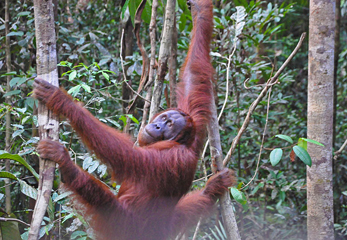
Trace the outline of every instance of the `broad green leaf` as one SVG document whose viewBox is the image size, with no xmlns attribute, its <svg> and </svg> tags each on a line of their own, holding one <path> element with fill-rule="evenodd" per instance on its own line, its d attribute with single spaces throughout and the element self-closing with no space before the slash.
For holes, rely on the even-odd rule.
<svg viewBox="0 0 347 240">
<path fill-rule="evenodd" d="M 236 6 L 244 6 L 246 9 L 248 6 L 248 4 L 247 0 L 235 0 L 234 2 Z"/>
<path fill-rule="evenodd" d="M 284 191 L 280 191 L 279 198 L 282 202 L 285 200 L 285 196 L 286 196 Z"/>
<path fill-rule="evenodd" d="M 325 146 L 321 143 L 317 141 L 311 139 L 301 138 L 298 140 L 302 139 L 304 141 L 312 143 L 323 147 Z"/>
<path fill-rule="evenodd" d="M 19 180 L 21 191 L 24 195 L 31 197 L 31 198 L 36 200 L 37 198 L 37 190 L 26 183 L 25 181 Z"/>
<path fill-rule="evenodd" d="M 62 221 L 62 223 L 63 223 L 69 219 L 74 217 L 74 214 L 73 213 L 69 213 L 71 214 L 66 215 Z"/>
<path fill-rule="evenodd" d="M 298 142 L 298 146 L 302 147 L 303 148 L 306 150 L 307 150 L 307 141 L 305 141 L 301 138 L 299 138 Z"/>
<path fill-rule="evenodd" d="M 246 197 L 245 196 L 242 192 L 237 189 L 233 187 L 229 189 L 231 190 L 230 191 L 234 199 L 238 202 L 243 205 L 247 203 Z"/>
<path fill-rule="evenodd" d="M 26 81 L 28 79 L 25 77 L 15 77 L 13 78 L 12 78 L 10 82 L 10 86 L 13 87 L 17 85 L 19 86 L 20 85 Z"/>
<path fill-rule="evenodd" d="M 72 65 L 73 64 L 67 61 L 62 61 L 57 65 L 60 66 L 67 66 L 71 68 Z"/>
<path fill-rule="evenodd" d="M 13 36 L 23 36 L 24 34 L 24 32 L 20 31 L 16 32 L 11 32 L 8 34 L 7 35 L 8 37 Z"/>
<path fill-rule="evenodd" d="M 76 231 L 72 233 L 70 239 L 76 239 L 78 237 L 86 236 L 87 235 L 86 232 L 82 231 Z"/>
<path fill-rule="evenodd" d="M 0 159 L 10 159 L 20 163 L 28 169 L 34 176 L 37 180 L 39 179 L 39 175 L 38 174 L 24 159 L 20 156 L 16 154 L 13 154 L 5 153 L 0 155 Z"/>
<path fill-rule="evenodd" d="M 72 95 L 72 96 L 76 96 L 80 90 L 81 88 L 81 86 L 79 85 L 77 85 L 75 86 L 70 89 L 69 89 L 68 93 Z"/>
<path fill-rule="evenodd" d="M 127 114 L 127 115 L 131 120 L 137 124 L 139 124 L 139 122 L 133 115 L 129 114 Z"/>
<path fill-rule="evenodd" d="M 142 19 L 145 23 L 150 24 L 151 16 L 152 12 L 152 8 L 150 2 L 151 1 L 147 1 L 141 16 Z"/>
<path fill-rule="evenodd" d="M 297 156 L 298 157 L 307 165 L 311 167 L 312 163 L 311 157 L 310 156 L 307 151 L 303 148 L 299 146 L 295 146 L 294 145 L 293 150 Z"/>
<path fill-rule="evenodd" d="M 83 83 L 81 85 L 83 89 L 84 89 L 89 93 L 91 93 L 91 88 L 87 85 Z"/>
<path fill-rule="evenodd" d="M 11 173 L 4 171 L 0 171 L 0 178 L 6 178 L 14 180 L 18 180 L 18 178 L 14 175 Z"/>
<path fill-rule="evenodd" d="M 3 95 L 3 97 L 15 95 L 19 94 L 21 91 L 19 90 L 15 90 L 13 91 L 7 92 L 7 93 Z"/>
<path fill-rule="evenodd" d="M 121 12 L 121 18 L 124 19 L 124 15 L 127 8 L 130 0 L 126 0 L 126 1 L 123 6 Z"/>
<path fill-rule="evenodd" d="M 21 12 L 17 14 L 17 17 L 26 16 L 30 15 L 31 12 L 29 11 L 23 11 L 25 12 Z"/>
<path fill-rule="evenodd" d="M 258 184 L 252 191 L 250 195 L 254 195 L 259 189 L 259 188 L 263 188 L 264 187 L 264 183 L 262 182 Z"/>
<path fill-rule="evenodd" d="M 122 122 L 123 121 L 124 126 L 126 126 L 127 118 L 123 115 L 119 118 Z"/>
<path fill-rule="evenodd" d="M 0 234 L 1 232 L 0 239 L 3 240 L 21 240 L 21 237 L 20 232 L 18 226 L 18 222 L 12 221 L 0 221 Z M 11 214 L 10 218 L 15 218 L 17 217 L 13 214 Z M 4 217 L 4 215 L 1 215 L 1 217 Z"/>
<path fill-rule="evenodd" d="M 21 130 L 16 130 L 14 133 L 13 131 L 12 138 L 13 139 L 18 136 L 22 134 L 25 130 L 23 129 L 19 129 Z"/>
<path fill-rule="evenodd" d="M 177 1 L 178 3 L 178 7 L 183 10 L 183 12 L 187 10 L 188 10 L 187 1 L 185 0 L 179 0 Z"/>
<path fill-rule="evenodd" d="M 278 193 L 278 189 L 273 189 L 271 193 L 271 198 L 272 200 L 275 199 Z"/>
<path fill-rule="evenodd" d="M 73 70 L 69 75 L 69 81 L 71 81 L 75 79 L 77 75 L 77 71 L 75 70 Z"/>
<path fill-rule="evenodd" d="M 102 73 L 105 78 L 105 79 L 109 81 L 109 76 L 106 72 L 102 72 Z"/>
<path fill-rule="evenodd" d="M 73 192 L 69 191 L 67 191 L 63 193 L 54 198 L 54 200 L 52 201 L 57 202 L 71 195 Z"/>
<path fill-rule="evenodd" d="M 106 120 L 114 125 L 118 128 L 121 129 L 122 128 L 120 124 L 117 122 L 111 119 L 107 118 L 106 119 Z"/>
<path fill-rule="evenodd" d="M 1 77 L 6 76 L 13 76 L 17 74 L 16 71 L 12 71 L 12 72 L 5 73 L 1 75 L 0 74 Z"/>
<path fill-rule="evenodd" d="M 286 135 L 279 134 L 274 136 L 277 137 L 281 139 L 285 140 L 291 143 L 292 145 L 293 143 L 293 142 L 292 138 Z"/>
<path fill-rule="evenodd" d="M 187 22 L 187 18 L 185 13 L 182 13 L 179 20 L 178 21 L 179 27 L 179 31 L 180 31 L 182 32 L 185 28 Z"/>
<path fill-rule="evenodd" d="M 275 148 L 277 149 L 272 150 L 270 154 L 270 161 L 272 165 L 273 166 L 277 165 L 280 161 L 282 157 L 283 153 L 283 150 L 279 148 Z"/>
<path fill-rule="evenodd" d="M 10 87 L 12 87 L 16 85 L 20 78 L 21 79 L 20 77 L 19 77 L 15 77 L 11 79 L 10 82 Z"/>
</svg>

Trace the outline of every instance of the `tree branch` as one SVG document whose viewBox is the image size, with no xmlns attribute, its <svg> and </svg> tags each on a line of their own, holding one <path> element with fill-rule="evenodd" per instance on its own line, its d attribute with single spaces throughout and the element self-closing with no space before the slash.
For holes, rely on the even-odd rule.
<svg viewBox="0 0 347 240">
<path fill-rule="evenodd" d="M 255 109 L 259 103 L 266 94 L 270 87 L 277 83 L 278 83 L 278 78 L 290 61 L 295 55 L 300 48 L 307 33 L 303 33 L 301 36 L 299 41 L 296 47 L 291 54 L 276 73 L 273 77 L 268 80 L 267 83 L 257 98 L 251 105 L 244 121 L 236 137 L 233 139 L 231 147 L 228 152 L 227 156 L 224 158 L 223 163 L 224 167 L 228 163 L 236 147 L 239 142 L 242 135 L 244 133 L 248 126 L 252 115 L 255 110 Z"/>
</svg>

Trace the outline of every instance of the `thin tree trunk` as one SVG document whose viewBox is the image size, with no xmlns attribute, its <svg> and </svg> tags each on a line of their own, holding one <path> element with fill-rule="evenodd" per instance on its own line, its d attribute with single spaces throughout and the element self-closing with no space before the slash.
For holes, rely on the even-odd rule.
<svg viewBox="0 0 347 240">
<path fill-rule="evenodd" d="M 335 33 L 335 43 L 334 64 L 334 112 L 333 117 L 334 115 L 333 132 L 334 130 L 333 137 L 333 149 L 336 150 L 336 134 L 337 130 L 336 126 L 337 106 L 337 77 L 338 63 L 340 51 L 340 34 L 341 12 L 341 2 L 340 0 L 336 0 L 336 13 L 335 18 L 336 22 Z M 339 212 L 342 210 L 341 207 L 341 203 L 340 201 L 336 201 L 334 205 L 334 222 L 338 222 L 340 220 L 340 216 Z M 336 192 L 341 195 L 343 193 L 341 193 L 340 183 L 338 182 L 338 178 L 335 178 L 333 184 L 335 188 L 335 192 Z M 335 176 L 338 176 L 339 172 L 338 171 L 338 163 L 337 165 L 335 161 L 333 161 L 333 171 Z"/>
<path fill-rule="evenodd" d="M 150 101 L 152 98 L 152 84 L 154 80 L 155 67 L 156 53 L 156 21 L 158 4 L 158 0 L 153 0 L 152 3 L 152 13 L 149 28 L 150 34 L 149 32 L 150 37 L 151 49 L 150 66 L 149 70 L 148 81 L 145 87 L 147 91 L 146 99 Z M 150 110 L 150 107 L 151 103 L 147 101 L 145 101 L 140 131 L 142 131 L 142 130 L 146 124 L 147 118 L 149 114 Z"/>
<path fill-rule="evenodd" d="M 308 239 L 312 240 L 329 239 L 334 239 L 333 211 L 332 164 L 333 121 L 334 101 L 334 60 L 335 28 L 335 1 L 311 0 L 310 5 L 309 34 L 309 53 L 308 86 L 308 109 L 307 132 L 307 137 L 322 143 L 324 147 L 308 143 L 308 151 L 312 159 L 312 167 L 307 167 L 307 221 Z"/>
<path fill-rule="evenodd" d="M 131 21 L 130 16 L 129 16 L 123 27 L 124 31 L 124 39 L 122 43 L 123 44 L 122 51 L 122 55 L 123 59 L 126 59 L 126 56 L 131 56 L 133 53 L 133 26 Z M 122 100 L 123 114 L 129 113 L 128 112 L 129 101 L 133 98 L 133 93 L 126 83 L 124 81 L 122 84 Z M 130 125 L 131 121 L 128 117 L 124 127 L 123 128 L 123 132 L 125 133 L 129 133 L 130 129 Z M 129 79 L 128 83 L 131 87 L 132 86 L 132 82 L 130 78 Z M 128 67 L 130 66 L 126 65 L 124 71 L 127 72 Z"/>
<path fill-rule="evenodd" d="M 35 25 L 36 31 L 37 63 L 37 76 L 43 79 L 58 87 L 57 59 L 56 50 L 56 40 L 54 22 L 54 13 L 52 0 L 34 0 Z M 37 240 L 42 221 L 46 211 L 51 194 L 54 176 L 55 162 L 51 161 L 40 159 L 40 174 L 37 198 L 29 232 L 28 240 Z M 38 111 L 38 119 L 40 140 L 41 139 L 49 138 L 57 141 L 59 136 L 58 134 L 59 124 L 57 119 L 53 115 L 44 105 L 39 104 Z"/>
<path fill-rule="evenodd" d="M 333 147 L 335 147 L 336 135 L 336 114 L 337 96 L 336 86 L 337 84 L 337 77 L 338 61 L 339 57 L 340 39 L 340 32 L 341 12 L 341 8 L 340 6 L 341 2 L 340 0 L 336 0 L 336 10 L 335 19 L 336 23 L 335 32 L 335 43 L 334 62 L 334 124 L 333 128 L 334 132 L 333 139 Z"/>
<path fill-rule="evenodd" d="M 174 17 L 174 22 L 172 34 L 172 41 L 171 52 L 169 60 L 169 74 L 170 94 L 170 107 L 173 108 L 177 107 L 176 96 L 177 75 L 177 42 L 178 40 L 176 22 L 176 13 Z"/>
<path fill-rule="evenodd" d="M 6 36 L 9 34 L 9 20 L 10 22 L 9 15 L 9 0 L 5 0 L 5 24 L 6 46 L 6 62 L 7 72 L 11 72 L 11 60 L 10 41 L 10 37 Z M 11 122 L 11 114 L 10 107 L 7 111 L 6 116 L 6 129 L 5 144 L 5 148 L 7 152 L 10 152 L 11 148 L 10 138 Z M 11 195 L 10 184 L 9 186 L 10 180 L 7 178 L 5 178 L 5 194 L 6 198 L 5 207 L 7 214 L 11 214 Z M 5 163 L 5 170 L 10 173 L 10 160 L 6 158 Z M 11 76 L 9 75 L 6 77 L 7 81 L 7 86 L 6 91 L 10 93 L 10 84 Z M 7 96 L 6 99 L 6 103 L 10 105 L 11 105 L 11 96 Z"/>
<path fill-rule="evenodd" d="M 175 0 L 168 0 L 167 2 L 165 14 L 165 21 L 163 31 L 162 38 L 160 46 L 158 62 L 158 69 L 155 81 L 151 104 L 150 108 L 150 112 L 149 119 L 151 119 L 158 111 L 160 103 L 162 92 L 164 78 L 167 71 L 167 64 L 172 43 L 172 30 L 174 23 L 175 8 L 176 2 Z"/>
<path fill-rule="evenodd" d="M 213 172 L 219 171 L 224 168 L 223 163 L 223 152 L 221 146 L 219 130 L 219 126 L 218 121 L 216 105 L 212 102 L 211 107 L 211 118 L 210 123 L 208 126 L 208 135 L 209 139 L 211 156 L 212 160 L 212 168 Z M 220 200 L 220 203 L 224 225 L 223 226 L 229 239 L 235 240 L 239 240 L 241 239 L 236 220 L 234 213 L 232 204 L 229 192 L 228 192 L 222 196 Z"/>
</svg>

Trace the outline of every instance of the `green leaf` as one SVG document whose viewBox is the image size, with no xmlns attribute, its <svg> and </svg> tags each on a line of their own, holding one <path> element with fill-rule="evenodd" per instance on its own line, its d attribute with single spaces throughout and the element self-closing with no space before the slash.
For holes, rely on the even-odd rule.
<svg viewBox="0 0 347 240">
<path fill-rule="evenodd" d="M 127 114 L 127 115 L 131 120 L 137 124 L 139 124 L 139 122 L 133 115 L 129 114 Z"/>
<path fill-rule="evenodd" d="M 18 74 L 14 71 L 6 73 L 5 73 L 0 76 L 0 77 L 7 76 L 12 76 Z"/>
<path fill-rule="evenodd" d="M 18 222 L 12 221 L 0 221 L 0 232 L 1 234 L 0 239 L 5 240 L 21 240 L 21 237 L 18 225 Z M 16 218 L 16 217 L 13 213 L 12 215 L 11 213 L 10 218 Z M 1 217 L 4 217 L 4 215 L 1 215 Z"/>
<path fill-rule="evenodd" d="M 13 132 L 12 137 L 13 140 L 14 138 L 21 135 L 25 130 L 23 129 L 19 129 L 21 130 L 15 130 L 17 131 Z"/>
<path fill-rule="evenodd" d="M 31 12 L 29 11 L 23 11 L 25 12 L 21 12 L 17 14 L 17 17 L 26 16 L 30 15 Z"/>
<path fill-rule="evenodd" d="M 123 115 L 119 118 L 122 122 L 123 121 L 124 126 L 126 126 L 127 118 Z"/>
<path fill-rule="evenodd" d="M 81 88 L 81 86 L 79 85 L 77 85 L 75 86 L 70 89 L 69 89 L 68 93 L 72 95 L 72 96 L 76 96 Z"/>
<path fill-rule="evenodd" d="M 275 148 L 277 149 L 272 150 L 270 154 L 270 161 L 272 165 L 273 166 L 277 165 L 280 161 L 282 157 L 283 153 L 283 150 L 279 148 Z"/>
<path fill-rule="evenodd" d="M 13 154 L 5 153 L 0 155 L 0 159 L 10 159 L 20 163 L 28 169 L 34 176 L 37 180 L 39 179 L 39 175 L 37 173 L 23 158 L 16 154 Z"/>
<path fill-rule="evenodd" d="M 145 23 L 150 24 L 152 9 L 150 2 L 151 1 L 147 1 L 141 16 L 142 19 Z"/>
<path fill-rule="evenodd" d="M 24 34 L 24 32 L 20 31 L 16 32 L 11 32 L 8 34 L 7 35 L 8 37 L 13 36 L 23 36 Z"/>
<path fill-rule="evenodd" d="M 72 233 L 70 239 L 76 239 L 78 237 L 86 236 L 87 235 L 86 232 L 82 231 L 76 231 Z"/>
<path fill-rule="evenodd" d="M 20 180 L 18 180 L 20 184 L 21 192 L 25 195 L 31 197 L 31 198 L 36 200 L 37 198 L 37 190 L 29 185 L 24 181 Z"/>
<path fill-rule="evenodd" d="M 15 85 L 19 86 L 24 83 L 27 79 L 26 77 L 15 77 L 11 79 L 10 83 L 10 87 L 17 86 Z"/>
<path fill-rule="evenodd" d="M 263 188 L 264 187 L 264 183 L 262 182 L 258 184 L 252 191 L 250 195 L 254 195 L 259 189 L 259 188 Z"/>
<path fill-rule="evenodd" d="M 12 87 L 16 85 L 20 78 L 21 79 L 20 77 L 19 77 L 15 77 L 11 79 L 10 82 L 10 87 Z"/>
<path fill-rule="evenodd" d="M 188 10 L 187 3 L 187 1 L 185 0 L 179 0 L 177 1 L 178 3 L 179 8 L 183 10 L 183 12 L 187 10 Z"/>
<path fill-rule="evenodd" d="M 185 28 L 187 22 L 187 18 L 186 14 L 182 13 L 180 18 L 178 22 L 179 24 L 179 31 L 180 31 L 182 32 Z"/>
<path fill-rule="evenodd" d="M 245 196 L 242 192 L 237 189 L 233 187 L 232 188 L 231 186 L 230 191 L 234 199 L 238 202 L 243 205 L 247 203 L 247 200 Z"/>
<path fill-rule="evenodd" d="M 11 173 L 4 171 L 0 171 L 0 178 L 6 178 L 14 180 L 18 180 L 18 178 L 14 175 Z"/>
<path fill-rule="evenodd" d="M 117 122 L 111 119 L 107 118 L 106 119 L 106 120 L 114 125 L 118 128 L 121 129 L 122 128 L 120 124 Z"/>
<path fill-rule="evenodd" d="M 323 147 L 325 146 L 321 143 L 317 141 L 309 139 L 303 138 L 301 138 L 298 140 L 302 139 L 304 141 L 312 143 Z"/>
<path fill-rule="evenodd" d="M 73 194 L 73 192 L 69 191 L 67 191 L 63 193 L 54 198 L 54 200 L 52 201 L 57 202 L 61 200 L 64 199 L 69 196 Z"/>
<path fill-rule="evenodd" d="M 91 89 L 90 86 L 89 86 L 84 83 L 81 84 L 81 85 L 83 89 L 84 89 L 89 93 L 91 93 Z"/>
<path fill-rule="evenodd" d="M 73 70 L 69 75 L 69 81 L 71 81 L 75 79 L 77 75 L 77 71 L 75 70 Z"/>
<path fill-rule="evenodd" d="M 312 163 L 311 157 L 310 156 L 307 151 L 303 148 L 299 146 L 295 146 L 294 145 L 293 150 L 297 156 L 298 157 L 303 161 L 306 165 L 311 167 Z"/>
<path fill-rule="evenodd" d="M 13 91 L 7 92 L 7 93 L 3 95 L 3 97 L 15 95 L 19 94 L 21 91 L 19 90 L 15 90 Z"/>
<path fill-rule="evenodd" d="M 307 141 L 305 141 L 301 138 L 299 138 L 298 142 L 298 146 L 302 147 L 303 148 L 306 150 L 307 150 Z"/>
<path fill-rule="evenodd" d="M 73 213 L 69 213 L 71 214 L 66 215 L 62 221 L 62 223 L 63 223 L 69 219 L 74 217 L 75 215 Z"/>
<path fill-rule="evenodd" d="M 109 76 L 106 72 L 102 72 L 103 75 L 108 82 L 109 80 Z"/>
<path fill-rule="evenodd" d="M 124 19 L 124 15 L 127 8 L 130 0 L 126 0 L 126 1 L 123 6 L 121 12 L 121 18 Z"/>
<path fill-rule="evenodd" d="M 274 136 L 277 137 L 281 139 L 285 140 L 292 144 L 293 144 L 293 142 L 292 138 L 286 135 L 279 134 Z"/>
</svg>

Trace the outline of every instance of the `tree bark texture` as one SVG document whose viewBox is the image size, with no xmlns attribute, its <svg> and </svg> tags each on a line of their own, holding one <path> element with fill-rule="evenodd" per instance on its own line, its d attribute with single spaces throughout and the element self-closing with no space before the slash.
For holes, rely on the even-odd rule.
<svg viewBox="0 0 347 240">
<path fill-rule="evenodd" d="M 337 77 L 338 63 L 340 50 L 340 33 L 341 13 L 341 0 L 336 0 L 336 8 L 335 19 L 336 23 L 335 30 L 335 43 L 334 62 L 334 119 L 333 132 L 334 130 L 333 137 L 333 147 L 335 147 L 336 137 L 336 115 L 337 97 L 337 93 L 336 89 L 337 83 Z"/>
<path fill-rule="evenodd" d="M 133 53 L 133 26 L 131 22 L 130 15 L 128 19 L 126 22 L 124 28 L 123 26 L 124 32 L 124 41 L 121 43 L 123 44 L 122 51 L 122 55 L 123 59 L 126 59 L 126 56 L 131 56 Z M 126 83 L 124 81 L 122 84 L 122 100 L 123 114 L 124 114 L 128 113 L 127 109 L 129 105 L 129 101 L 133 98 L 133 93 Z M 123 130 L 124 133 L 129 133 L 131 120 L 129 119 L 131 118 L 127 118 L 127 120 Z M 128 83 L 131 87 L 132 86 L 132 82 L 130 78 L 128 82 Z M 127 72 L 128 68 L 129 68 L 127 64 L 124 71 Z"/>
<path fill-rule="evenodd" d="M 10 37 L 6 35 L 8 35 L 10 31 L 9 30 L 9 0 L 5 0 L 5 24 L 6 46 L 6 64 L 7 72 L 11 72 L 11 58 L 10 41 Z M 5 144 L 5 148 L 7 152 L 10 152 L 11 148 L 10 136 L 11 126 L 11 112 L 9 107 L 6 113 L 6 129 Z M 11 213 L 11 195 L 10 184 L 9 186 L 10 180 L 7 178 L 5 178 L 5 194 L 6 198 L 5 203 L 5 209 L 8 215 Z M 6 158 L 5 163 L 5 170 L 10 173 L 10 160 Z M 6 91 L 10 93 L 10 83 L 11 77 L 9 74 L 6 78 L 7 80 L 7 84 Z M 11 105 L 11 96 L 7 96 L 5 100 L 7 104 Z"/>
<path fill-rule="evenodd" d="M 217 110 L 213 101 L 211 104 L 211 116 L 210 123 L 208 126 L 208 136 L 210 145 L 210 149 L 212 161 L 212 165 L 211 167 L 213 172 L 219 171 L 224 168 L 223 163 L 223 152 L 221 146 L 219 130 L 218 117 Z M 226 192 L 221 198 L 219 203 L 220 203 L 223 220 L 223 225 L 227 235 L 228 239 L 237 240 L 241 239 L 238 228 L 229 192 Z"/>
<path fill-rule="evenodd" d="M 157 113 L 159 108 L 162 92 L 164 78 L 167 71 L 167 65 L 171 47 L 172 45 L 172 33 L 174 22 L 176 0 L 168 0 L 167 2 L 165 14 L 165 21 L 163 31 L 162 38 L 159 51 L 158 65 L 158 69 L 155 81 L 150 109 L 150 113 L 149 118 L 150 119 Z"/>
<path fill-rule="evenodd" d="M 177 50 L 178 36 L 176 24 L 176 13 L 174 16 L 174 21 L 172 35 L 172 40 L 171 53 L 169 59 L 169 75 L 170 95 L 170 107 L 173 108 L 177 107 L 176 99 L 176 95 L 177 75 Z"/>
<path fill-rule="evenodd" d="M 52 0 L 34 0 L 34 10 L 35 18 L 36 38 L 37 60 L 37 76 L 56 86 L 58 86 L 56 43 L 54 20 L 54 12 Z M 40 159 L 40 175 L 38 189 L 38 194 L 35 206 L 28 239 L 31 240 L 38 239 L 38 236 L 42 221 L 46 211 L 51 194 L 54 176 L 55 162 L 51 161 Z M 58 121 L 44 105 L 39 104 L 38 109 L 38 119 L 40 139 L 49 138 L 57 141 L 59 137 L 58 133 L 59 125 Z"/>
<path fill-rule="evenodd" d="M 309 32 L 309 56 L 308 79 L 308 108 L 307 137 L 324 144 L 324 147 L 308 143 L 308 151 L 312 159 L 312 167 L 307 167 L 307 221 L 308 239 L 312 240 L 329 239 L 334 239 L 333 212 L 332 163 L 333 120 L 334 78 L 334 59 L 335 27 L 335 1 L 311 0 L 310 5 Z"/>
</svg>

